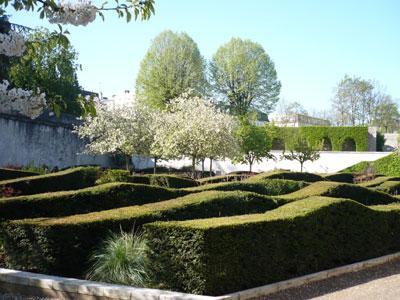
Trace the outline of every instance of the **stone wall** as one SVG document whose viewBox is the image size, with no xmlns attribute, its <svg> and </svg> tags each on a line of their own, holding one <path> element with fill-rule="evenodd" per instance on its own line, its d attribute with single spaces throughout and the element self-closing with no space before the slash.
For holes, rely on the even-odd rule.
<svg viewBox="0 0 400 300">
<path fill-rule="evenodd" d="M 397 149 L 398 147 L 398 138 L 399 134 L 397 133 L 385 133 L 384 136 L 385 141 L 383 150 L 386 151 L 393 151 Z"/>
<path fill-rule="evenodd" d="M 45 165 L 52 169 L 53 167 L 63 168 L 80 165 L 100 165 L 105 167 L 112 165 L 112 161 L 110 157 L 106 156 L 94 156 L 82 154 L 84 147 L 84 143 L 76 134 L 72 132 L 73 123 L 79 121 L 68 116 L 64 116 L 60 119 L 53 117 L 43 117 L 33 120 L 23 117 L 4 114 L 0 114 L 0 167 L 9 166 L 25 166 L 29 165 L 40 166 Z"/>
</svg>

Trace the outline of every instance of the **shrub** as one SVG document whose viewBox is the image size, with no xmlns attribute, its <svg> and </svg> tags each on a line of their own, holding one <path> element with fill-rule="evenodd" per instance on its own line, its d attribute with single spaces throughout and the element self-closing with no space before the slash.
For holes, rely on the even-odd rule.
<svg viewBox="0 0 400 300">
<path fill-rule="evenodd" d="M 400 228 L 400 204 L 393 205 L 389 208 L 378 208 L 370 209 L 351 200 L 316 197 L 294 202 L 263 214 L 247 215 L 243 216 L 174 222 L 158 222 L 144 225 L 149 248 L 149 258 L 152 274 L 152 282 L 167 289 L 199 294 L 220 295 L 267 284 L 395 252 L 400 249 L 400 242 L 398 235 Z"/>
<path fill-rule="evenodd" d="M 354 175 L 351 173 L 337 173 L 333 174 L 330 174 L 325 176 L 324 179 L 330 181 L 346 183 L 353 183 L 354 181 Z"/>
<path fill-rule="evenodd" d="M 121 230 L 130 231 L 134 225 L 138 229 L 145 223 L 160 220 L 182 220 L 211 217 L 226 216 L 264 212 L 277 207 L 276 202 L 266 196 L 249 192 L 231 191 L 233 192 L 209 191 L 192 194 L 171 200 L 138 206 L 133 206 L 86 214 L 77 215 L 61 218 L 29 219 L 4 222 L 1 228 L 7 259 L 8 267 L 21 270 L 29 270 L 49 274 L 54 274 L 68 276 L 80 276 L 88 267 L 88 258 L 90 253 L 98 247 L 109 231 L 117 232 Z"/>
<path fill-rule="evenodd" d="M 396 152 L 391 154 L 372 162 L 361 162 L 345 169 L 340 172 L 361 172 L 370 166 L 374 169 L 376 173 L 386 176 L 400 176 L 400 157 Z"/>
<path fill-rule="evenodd" d="M 382 184 L 375 187 L 376 190 L 380 191 L 393 195 L 399 195 L 400 193 L 400 182 L 398 181 L 390 181 L 390 180 L 382 183 Z"/>
<path fill-rule="evenodd" d="M 266 179 L 266 180 L 255 182 L 248 182 L 244 181 L 238 182 L 225 182 L 213 184 L 204 185 L 192 188 L 185 189 L 188 191 L 194 192 L 212 190 L 229 191 L 233 191 L 237 190 L 254 192 L 259 194 L 268 195 L 281 195 L 293 192 L 303 188 L 309 185 L 308 183 L 301 181 L 288 180 L 280 179 Z"/>
<path fill-rule="evenodd" d="M 225 182 L 236 181 L 240 178 L 242 177 L 235 174 L 231 175 L 223 175 L 211 177 L 207 177 L 196 180 L 200 183 L 199 184 L 203 185 L 215 183 Z"/>
<path fill-rule="evenodd" d="M 366 205 L 388 204 L 389 203 L 398 202 L 398 199 L 388 194 L 353 184 L 340 183 L 334 182 L 316 182 L 302 189 L 292 193 L 275 197 L 278 201 L 278 202 L 282 204 L 314 196 L 321 196 L 350 199 Z"/>
<path fill-rule="evenodd" d="M 107 183 L 116 182 L 131 182 L 130 179 L 131 176 L 129 171 L 128 170 L 114 169 L 109 169 L 104 171 L 96 181 L 96 185 L 99 185 Z"/>
<path fill-rule="evenodd" d="M 247 179 L 246 178 L 246 182 L 254 182 L 267 179 L 280 179 L 295 180 L 309 182 L 314 182 L 324 180 L 322 176 L 316 174 L 304 172 L 294 172 L 279 170 L 276 171 L 263 173 L 258 174 Z"/>
<path fill-rule="evenodd" d="M 185 177 L 166 174 L 158 174 L 136 175 L 130 175 L 129 171 L 123 170 L 106 170 L 102 175 L 96 182 L 96 184 L 100 184 L 112 182 L 125 182 L 146 184 L 159 186 L 173 188 L 181 188 L 197 186 L 198 184 L 196 181 Z"/>
<path fill-rule="evenodd" d="M 380 176 L 379 176 L 375 178 L 374 179 L 359 183 L 360 186 L 367 187 L 374 187 L 378 186 L 387 181 L 400 181 L 400 177 L 399 177 Z"/>
<path fill-rule="evenodd" d="M 24 177 L 28 177 L 38 175 L 37 173 L 19 170 L 3 168 L 0 168 L 0 181 L 7 180 L 9 180 Z"/>
<path fill-rule="evenodd" d="M 54 217 L 85 213 L 109 209 L 126 206 L 137 205 L 165 200 L 185 195 L 190 192 L 147 185 L 126 183 L 110 183 L 102 185 L 79 190 L 56 192 L 52 193 L 31 195 L 0 199 L 0 219 L 17 219 L 39 217 Z"/>
<path fill-rule="evenodd" d="M 87 277 L 90 280 L 119 284 L 132 285 L 139 287 L 144 287 L 147 280 L 147 260 L 146 262 L 147 248 L 146 241 L 142 233 L 131 233 L 121 232 L 119 233 L 113 233 L 102 242 L 99 248 L 92 254 L 91 259 L 92 265 L 88 272 Z"/>
<path fill-rule="evenodd" d="M 100 168 L 96 167 L 78 167 L 54 173 L 29 177 L 25 177 L 17 179 L 2 181 L 0 183 L 0 190 L 4 187 L 11 187 L 15 190 L 19 191 L 22 195 L 27 195 L 50 192 L 66 190 L 72 190 L 79 189 L 94 185 L 94 184 L 100 173 Z"/>
</svg>

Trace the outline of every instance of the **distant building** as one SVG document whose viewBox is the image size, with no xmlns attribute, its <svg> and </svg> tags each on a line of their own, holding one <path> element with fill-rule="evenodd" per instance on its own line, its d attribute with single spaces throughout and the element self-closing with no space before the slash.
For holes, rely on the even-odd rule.
<svg viewBox="0 0 400 300">
<path fill-rule="evenodd" d="M 313 117 L 305 115 L 300 114 L 286 115 L 280 115 L 274 114 L 270 116 L 271 118 L 271 122 L 273 122 L 276 126 L 281 127 L 293 127 L 314 126 L 329 126 L 332 124 L 327 120 Z"/>
<path fill-rule="evenodd" d="M 115 108 L 121 106 L 125 104 L 133 103 L 135 100 L 135 96 L 133 92 L 128 90 L 126 90 L 122 93 L 121 93 L 114 95 L 113 94 L 111 98 L 104 97 L 102 98 L 102 102 L 106 105 L 111 108 Z"/>
</svg>

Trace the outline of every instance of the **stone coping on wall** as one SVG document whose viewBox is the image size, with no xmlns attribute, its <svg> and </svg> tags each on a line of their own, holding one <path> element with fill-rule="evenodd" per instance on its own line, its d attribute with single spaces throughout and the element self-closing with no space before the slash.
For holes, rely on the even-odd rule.
<svg viewBox="0 0 400 300">
<path fill-rule="evenodd" d="M 311 274 L 238 292 L 218 297 L 189 294 L 155 289 L 141 288 L 95 282 L 62 277 L 45 275 L 8 269 L 0 269 L 0 291 L 4 290 L 13 292 L 24 291 L 30 291 L 35 294 L 30 296 L 54 297 L 65 299 L 125 299 L 148 300 L 241 300 L 264 297 L 270 294 L 317 281 L 348 273 L 359 271 L 371 267 L 377 266 L 388 262 L 400 258 L 400 252 L 383 256 Z"/>
</svg>

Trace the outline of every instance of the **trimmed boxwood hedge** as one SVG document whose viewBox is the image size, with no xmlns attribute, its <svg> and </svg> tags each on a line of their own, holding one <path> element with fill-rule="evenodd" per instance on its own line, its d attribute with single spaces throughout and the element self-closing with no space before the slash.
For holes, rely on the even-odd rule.
<svg viewBox="0 0 400 300">
<path fill-rule="evenodd" d="M 309 182 L 315 182 L 320 181 L 325 179 L 321 176 L 317 174 L 310 173 L 304 172 L 294 172 L 283 170 L 276 170 L 278 171 L 267 172 L 256 175 L 244 180 L 246 182 L 256 182 L 261 181 L 267 179 L 282 179 L 293 180 Z"/>
<path fill-rule="evenodd" d="M 400 193 L 400 181 L 389 181 L 391 180 L 383 182 L 381 185 L 376 186 L 375 189 L 392 195 L 399 195 Z"/>
<path fill-rule="evenodd" d="M 333 127 L 329 126 L 307 126 L 303 127 L 278 127 L 276 136 L 283 139 L 286 146 L 290 141 L 285 141 L 285 136 L 288 140 L 292 135 L 294 131 L 298 131 L 305 136 L 309 143 L 314 146 L 318 146 L 322 142 L 324 138 L 329 138 L 331 142 L 332 146 L 332 151 L 342 151 L 343 144 L 346 139 L 350 138 L 354 140 L 356 145 L 356 151 L 368 151 L 368 127 L 360 126 L 339 127 L 337 126 Z"/>
<path fill-rule="evenodd" d="M 0 181 L 4 180 L 8 180 L 13 179 L 24 177 L 39 175 L 38 173 L 31 172 L 20 170 L 11 169 L 5 168 L 0 168 Z"/>
<path fill-rule="evenodd" d="M 209 177 L 202 178 L 197 180 L 201 185 L 212 184 L 216 183 L 225 182 L 237 181 L 244 176 L 236 174 L 228 174 L 226 175 L 221 175 L 217 176 Z"/>
<path fill-rule="evenodd" d="M 330 181 L 346 183 L 353 183 L 354 181 L 354 175 L 351 173 L 334 173 L 336 174 L 331 174 L 324 176 L 324 179 Z"/>
<path fill-rule="evenodd" d="M 249 191 L 265 195 L 281 195 L 293 192 L 303 188 L 310 184 L 303 181 L 299 181 L 279 179 L 267 179 L 256 182 L 248 182 L 244 181 L 236 182 L 226 182 L 211 184 L 204 185 L 192 188 L 188 188 L 185 190 L 193 192 L 212 190 L 231 191 L 238 190 L 245 191 Z"/>
<path fill-rule="evenodd" d="M 207 295 L 220 295 L 263 285 L 391 253 L 400 250 L 400 204 L 392 205 L 388 208 L 379 207 L 371 209 L 351 200 L 316 197 L 291 203 L 263 214 L 176 222 L 157 222 L 144 225 L 149 250 L 149 258 L 153 283 L 164 289 Z"/>
<path fill-rule="evenodd" d="M 17 179 L 1 181 L 0 184 L 0 190 L 8 187 L 16 191 L 22 195 L 29 195 L 41 193 L 69 190 L 74 190 L 83 188 L 93 186 L 101 171 L 98 167 L 77 167 L 54 173 L 29 177 L 25 177 Z"/>
<path fill-rule="evenodd" d="M 377 160 L 370 162 L 363 161 L 347 168 L 339 172 L 362 172 L 368 167 L 372 167 L 375 172 L 382 175 L 389 176 L 400 176 L 400 156 L 396 153 L 391 154 Z"/>
<path fill-rule="evenodd" d="M 185 177 L 166 174 L 157 174 L 135 175 L 130 175 L 129 171 L 123 170 L 113 170 L 111 169 L 104 172 L 96 182 L 96 184 L 102 184 L 112 182 L 125 182 L 146 184 L 159 186 L 173 188 L 181 188 L 192 187 L 200 184 L 196 181 Z"/>
<path fill-rule="evenodd" d="M 215 191 L 208 191 L 192 194 L 171 200 L 138 206 L 127 207 L 86 214 L 77 215 L 61 218 L 33 219 L 17 220 L 4 222 L 1 227 L 1 233 L 4 245 L 7 266 L 16 269 L 68 276 L 81 276 L 87 269 L 89 255 L 111 231 L 117 232 L 121 230 L 131 231 L 133 227 L 137 228 L 146 223 L 158 220 L 182 220 L 211 217 L 226 216 L 264 212 L 277 207 L 277 203 L 269 197 L 249 192 L 233 191 L 229 192 Z"/>
<path fill-rule="evenodd" d="M 320 181 L 322 182 L 316 182 L 304 188 L 289 194 L 274 197 L 282 204 L 314 196 L 324 196 L 338 198 L 345 198 L 353 200 L 366 205 L 388 204 L 389 203 L 398 202 L 398 199 L 389 194 L 353 184 L 340 183 L 336 182 Z"/>
<path fill-rule="evenodd" d="M 55 217 L 92 212 L 126 206 L 137 205 L 165 200 L 185 195 L 189 193 L 187 191 L 140 184 L 122 183 L 111 183 L 102 185 L 78 190 L 57 192 L 14 197 L 0 199 L 0 219 L 16 219 L 40 217 Z"/>
</svg>

